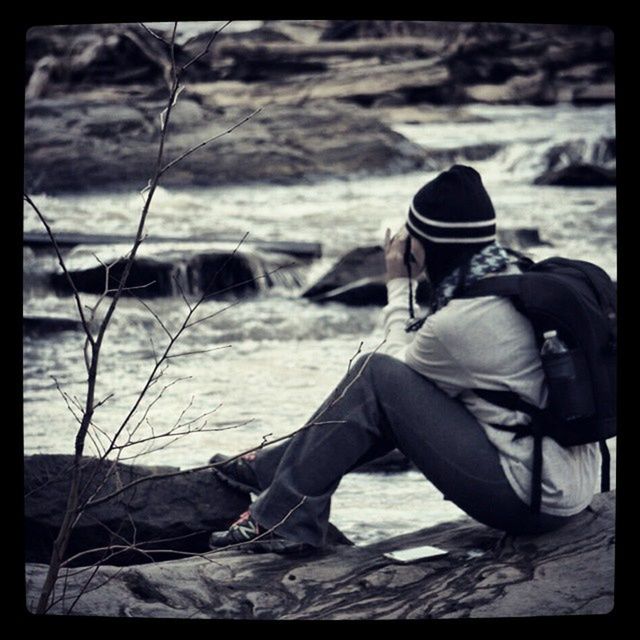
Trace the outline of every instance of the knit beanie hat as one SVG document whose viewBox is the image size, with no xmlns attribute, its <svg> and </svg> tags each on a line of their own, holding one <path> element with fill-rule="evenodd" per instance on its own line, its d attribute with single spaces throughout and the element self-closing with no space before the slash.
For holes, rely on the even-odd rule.
<svg viewBox="0 0 640 640">
<path fill-rule="evenodd" d="M 421 188 L 412 199 L 406 225 L 409 233 L 420 241 L 425 249 L 425 265 L 432 284 L 436 285 L 457 267 L 467 261 L 476 253 L 496 240 L 496 227 L 495 212 L 489 196 L 484 187 L 479 173 L 469 166 L 454 165 Z"/>
</svg>

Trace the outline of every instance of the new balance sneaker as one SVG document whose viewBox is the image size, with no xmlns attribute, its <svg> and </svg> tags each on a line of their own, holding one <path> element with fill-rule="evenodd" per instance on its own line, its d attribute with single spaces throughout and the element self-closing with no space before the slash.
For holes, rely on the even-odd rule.
<svg viewBox="0 0 640 640">
<path fill-rule="evenodd" d="M 239 457 L 234 457 L 221 454 L 216 454 L 209 460 L 209 464 L 218 464 L 218 466 L 211 468 L 215 475 L 227 485 L 244 492 L 258 494 L 261 490 L 255 473 L 249 464 L 256 458 L 256 453 L 249 453 Z"/>
<path fill-rule="evenodd" d="M 210 536 L 209 543 L 210 549 L 235 548 L 239 547 L 246 551 L 257 553 L 270 553 L 289 554 L 311 553 L 318 551 L 313 547 L 304 543 L 293 542 L 278 536 L 267 529 L 262 528 L 253 518 L 250 511 L 246 511 L 224 532 L 213 532 Z"/>
</svg>

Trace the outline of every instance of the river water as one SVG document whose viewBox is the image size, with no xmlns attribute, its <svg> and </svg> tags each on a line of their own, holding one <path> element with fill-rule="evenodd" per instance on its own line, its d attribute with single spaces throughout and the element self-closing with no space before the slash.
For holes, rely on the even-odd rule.
<svg viewBox="0 0 640 640">
<path fill-rule="evenodd" d="M 130 425 L 141 424 L 136 439 L 188 422 L 205 429 L 179 438 L 159 441 L 164 447 L 136 458 L 138 463 L 175 465 L 184 468 L 203 465 L 214 452 L 238 452 L 292 431 L 302 425 L 346 371 L 350 359 L 359 350 L 373 350 L 381 340 L 378 324 L 379 307 L 352 308 L 337 304 L 316 305 L 299 298 L 300 288 L 276 286 L 229 308 L 229 301 L 208 301 L 199 308 L 197 319 L 222 311 L 187 331 L 175 353 L 218 348 L 201 354 L 174 358 L 160 381 L 141 408 Z M 594 261 L 616 278 L 616 188 L 568 188 L 533 186 L 544 152 L 555 144 L 581 138 L 592 144 L 601 136 L 615 137 L 614 107 L 494 107 L 475 105 L 467 109 L 484 121 L 396 126 L 398 132 L 429 148 L 454 148 L 489 141 L 505 145 L 492 159 L 471 163 L 482 175 L 503 228 L 534 227 L 554 246 L 535 248 L 534 258 L 557 254 Z M 299 271 L 306 283 L 313 281 L 350 248 L 380 242 L 386 226 L 400 227 L 413 192 L 438 173 L 421 171 L 398 176 L 358 178 L 288 186 L 267 184 L 208 188 L 159 189 L 148 222 L 149 235 L 185 237 L 185 244 L 170 247 L 173 253 L 189 249 L 188 240 L 218 233 L 265 240 L 311 241 L 323 243 L 323 257 Z M 80 332 L 63 332 L 53 336 L 24 338 L 24 453 L 72 453 L 76 423 L 68 406 L 83 399 L 85 375 Z M 356 542 L 371 542 L 464 515 L 416 471 L 390 475 L 352 474 L 344 478 L 333 500 L 332 521 Z M 160 326 L 139 302 L 122 300 L 104 345 L 97 399 L 113 394 L 97 411 L 94 422 L 106 434 L 116 431 L 154 365 L 154 350 L 159 351 L 168 338 Z M 142 201 L 137 191 L 115 190 L 79 195 L 32 195 L 56 231 L 133 234 Z M 56 270 L 54 257 L 25 250 L 24 314 L 75 316 L 72 298 L 57 295 L 38 285 L 45 273 Z M 179 326 L 187 309 L 180 296 L 148 301 L 170 330 Z M 79 247 L 68 255 L 72 265 L 96 264 L 93 249 Z M 105 262 L 124 251 L 124 247 L 100 247 L 94 252 Z M 41 226 L 29 208 L 24 210 L 25 231 L 41 231 Z M 86 454 L 94 454 L 106 437 L 96 429 Z M 168 247 L 145 245 L 144 252 L 161 257 Z M 147 443 L 142 443 L 121 456 L 142 454 Z M 615 439 L 611 441 L 613 488 L 615 484 Z M 96 303 L 97 297 L 86 295 L 87 304 Z"/>
</svg>

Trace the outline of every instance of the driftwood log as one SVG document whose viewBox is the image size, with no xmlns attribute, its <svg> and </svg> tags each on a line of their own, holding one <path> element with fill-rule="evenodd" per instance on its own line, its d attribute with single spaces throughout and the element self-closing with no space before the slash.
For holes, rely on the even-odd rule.
<svg viewBox="0 0 640 640">
<path fill-rule="evenodd" d="M 475 618 L 607 614 L 614 608 L 615 491 L 597 495 L 589 509 L 560 531 L 540 536 L 508 536 L 478 524 L 468 518 L 363 547 L 341 546 L 320 556 L 294 557 L 271 554 L 249 555 L 235 549 L 180 560 L 134 567 L 101 567 L 86 591 L 77 601 L 71 613 L 81 615 L 181 618 L 252 619 L 386 619 Z M 447 550 L 449 554 L 405 566 L 385 558 L 383 552 L 427 544 Z M 66 613 L 93 570 L 76 571 L 68 577 L 64 597 L 49 612 Z M 27 566 L 27 604 L 31 609 L 47 567 L 33 564 Z"/>
</svg>

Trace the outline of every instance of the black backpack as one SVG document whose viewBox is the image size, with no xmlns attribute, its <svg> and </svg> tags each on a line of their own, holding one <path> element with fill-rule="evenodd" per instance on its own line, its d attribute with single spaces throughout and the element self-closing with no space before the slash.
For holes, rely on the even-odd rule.
<svg viewBox="0 0 640 640">
<path fill-rule="evenodd" d="M 457 297 L 472 297 L 492 295 L 506 296 L 531 322 L 540 349 L 544 341 L 543 334 L 554 329 L 569 353 L 542 359 L 549 391 L 549 404 L 543 411 L 526 402 L 513 392 L 478 389 L 472 390 L 490 403 L 531 415 L 531 424 L 515 427 L 493 426 L 515 432 L 517 437 L 534 436 L 534 446 L 531 510 L 539 513 L 541 498 L 542 436 L 548 436 L 567 447 L 599 441 L 602 454 L 601 491 L 609 491 L 610 458 L 605 439 L 616 436 L 617 391 L 616 378 L 617 310 L 615 285 L 601 267 L 584 261 L 554 257 L 535 263 L 531 261 L 520 262 L 524 273 L 482 279 L 465 288 Z M 573 374 L 561 380 L 554 378 L 558 358 L 565 359 L 561 366 L 568 365 Z"/>
</svg>

